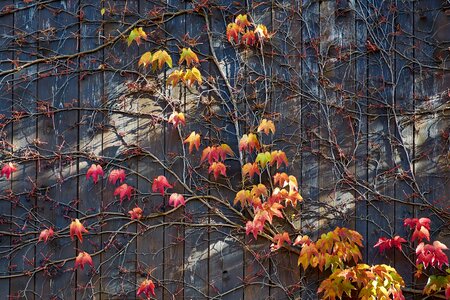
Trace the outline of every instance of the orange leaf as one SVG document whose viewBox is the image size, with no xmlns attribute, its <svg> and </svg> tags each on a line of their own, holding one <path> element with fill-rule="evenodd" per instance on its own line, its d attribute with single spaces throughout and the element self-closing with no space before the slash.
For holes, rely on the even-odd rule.
<svg viewBox="0 0 450 300">
<path fill-rule="evenodd" d="M 180 66 L 185 60 L 188 67 L 190 66 L 192 62 L 194 62 L 198 64 L 199 62 L 198 56 L 190 49 L 192 48 L 184 48 L 183 47 L 182 52 L 180 56 L 179 63 Z"/>
<path fill-rule="evenodd" d="M 240 30 L 241 32 L 241 27 L 235 23 L 231 23 L 227 25 L 227 29 L 226 33 L 227 39 L 229 42 L 233 42 L 231 41 L 234 40 L 236 44 L 239 43 L 239 37 L 238 37 Z"/>
<path fill-rule="evenodd" d="M 241 207 L 245 207 L 249 203 L 252 201 L 252 196 L 249 190 L 242 190 L 237 193 L 233 203 L 235 205 L 239 202 Z"/>
<path fill-rule="evenodd" d="M 131 220 L 138 219 L 136 220 L 140 220 L 142 217 L 143 211 L 140 207 L 136 207 L 131 210 L 127 212 L 130 214 Z"/>
<path fill-rule="evenodd" d="M 80 219 L 76 219 L 72 221 L 69 228 L 70 236 L 73 242 L 74 238 L 76 235 L 82 244 L 83 241 L 82 233 L 88 233 L 88 232 L 79 220 Z"/>
<path fill-rule="evenodd" d="M 288 161 L 286 155 L 283 151 L 279 150 L 276 150 L 271 152 L 271 156 L 270 165 L 273 165 L 276 161 L 277 165 L 277 169 L 278 167 L 279 169 L 283 162 L 286 165 L 284 166 L 288 166 Z"/>
<path fill-rule="evenodd" d="M 179 81 L 184 79 L 185 74 L 184 71 L 180 70 L 175 70 L 168 76 L 167 80 L 167 84 L 169 84 L 173 86 L 176 86 Z"/>
<path fill-rule="evenodd" d="M 260 147 L 260 145 L 256 135 L 252 133 L 247 134 L 249 135 L 245 134 L 243 135 L 239 142 L 239 151 L 248 150 L 248 152 L 252 152 L 254 148 L 255 149 L 259 149 Z"/>
<path fill-rule="evenodd" d="M 155 288 L 155 286 L 152 280 L 146 279 L 141 283 L 137 292 L 137 296 L 139 296 L 142 294 L 144 294 L 147 299 L 150 299 L 150 294 L 154 296 L 155 297 L 156 295 L 154 290 Z"/>
<path fill-rule="evenodd" d="M 153 54 L 152 59 L 152 70 L 156 70 L 156 68 L 163 69 L 164 64 L 167 64 L 171 69 L 172 67 L 172 59 L 170 55 L 164 50 L 159 50 Z"/>
<path fill-rule="evenodd" d="M 185 139 L 184 144 L 189 143 L 189 153 L 191 153 L 195 145 L 196 150 L 198 151 L 200 144 L 200 135 L 194 131 L 189 135 L 190 136 Z"/>
<path fill-rule="evenodd" d="M 178 127 L 178 124 L 186 125 L 184 113 L 180 112 L 179 113 L 174 111 L 169 117 L 168 122 L 173 124 L 174 127 Z"/>
<path fill-rule="evenodd" d="M 257 163 L 246 163 L 242 168 L 242 172 L 243 176 L 249 175 L 249 178 L 253 178 L 254 174 L 256 174 L 260 175 L 260 171 Z"/>
<path fill-rule="evenodd" d="M 263 132 L 267 135 L 269 135 L 270 131 L 273 135 L 275 132 L 275 126 L 272 120 L 263 119 L 258 127 L 257 131 L 259 132 Z"/>
<path fill-rule="evenodd" d="M 211 166 L 209 168 L 208 173 L 209 173 L 213 172 L 213 174 L 216 181 L 219 175 L 220 174 L 226 177 L 226 166 L 221 162 L 213 162 Z"/>
<path fill-rule="evenodd" d="M 84 266 L 86 263 L 90 265 L 93 269 L 93 262 L 91 256 L 86 252 L 82 251 L 81 250 L 75 260 L 74 270 L 75 269 L 77 269 L 79 265 L 81 269 L 84 270 Z"/>
<path fill-rule="evenodd" d="M 284 233 L 280 233 L 276 234 L 273 238 L 273 242 L 275 242 L 270 245 L 271 251 L 275 251 L 281 248 L 284 242 L 288 243 L 286 244 L 290 244 L 292 243 L 289 236 L 288 232 L 282 232 Z"/>
<path fill-rule="evenodd" d="M 255 45 L 256 41 L 256 36 L 254 32 L 255 31 L 249 30 L 244 34 L 242 35 L 241 42 L 244 44 L 251 46 Z"/>
</svg>

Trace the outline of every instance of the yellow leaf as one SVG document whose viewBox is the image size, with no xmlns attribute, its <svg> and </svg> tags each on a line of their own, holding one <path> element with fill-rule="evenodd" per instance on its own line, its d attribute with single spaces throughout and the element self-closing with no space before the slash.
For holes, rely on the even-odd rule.
<svg viewBox="0 0 450 300">
<path fill-rule="evenodd" d="M 146 67 L 151 64 L 152 60 L 152 53 L 150 52 L 145 52 L 141 57 L 138 63 L 139 66 L 144 65 L 142 66 Z"/>
</svg>

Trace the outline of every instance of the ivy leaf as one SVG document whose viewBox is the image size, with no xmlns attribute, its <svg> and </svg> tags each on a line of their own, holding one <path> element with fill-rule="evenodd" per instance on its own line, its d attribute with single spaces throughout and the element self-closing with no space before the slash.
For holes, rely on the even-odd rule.
<svg viewBox="0 0 450 300">
<path fill-rule="evenodd" d="M 242 30 L 240 26 L 235 23 L 231 23 L 227 25 L 227 29 L 226 32 L 227 40 L 231 43 L 234 39 L 235 44 L 239 43 L 239 32 Z"/>
<path fill-rule="evenodd" d="M 141 38 L 147 39 L 147 35 L 145 32 L 141 27 L 138 28 L 134 28 L 130 33 L 127 40 L 128 46 L 130 46 L 134 40 L 137 44 L 138 45 L 140 45 L 141 41 Z"/>
<path fill-rule="evenodd" d="M 267 39 L 271 37 L 271 35 L 269 35 L 268 31 L 266 26 L 261 24 L 259 24 L 256 26 L 255 33 L 261 41 L 262 40 Z"/>
<path fill-rule="evenodd" d="M 242 35 L 241 42 L 246 45 L 250 46 L 254 46 L 256 42 L 256 36 L 254 32 L 255 31 L 249 30 Z"/>
<path fill-rule="evenodd" d="M 379 247 L 379 251 L 383 253 L 386 249 L 390 249 L 394 247 L 400 250 L 401 251 L 402 250 L 402 246 L 401 243 L 405 243 L 407 241 L 406 240 L 397 235 L 393 239 L 389 239 L 385 237 L 383 237 L 379 238 L 378 242 L 374 245 L 374 249 L 375 247 Z"/>
<path fill-rule="evenodd" d="M 254 219 L 253 221 L 247 221 L 246 226 L 246 235 L 249 235 L 251 232 L 256 240 L 257 239 L 257 235 L 263 231 L 264 226 L 264 222 L 258 219 Z"/>
<path fill-rule="evenodd" d="M 95 267 L 93 265 L 92 257 L 86 252 L 82 251 L 81 250 L 75 260 L 74 269 L 77 269 L 79 266 L 83 271 L 84 269 L 85 264 L 89 264 L 91 267 L 91 268 Z"/>
<path fill-rule="evenodd" d="M 275 126 L 272 120 L 263 119 L 258 127 L 257 131 L 259 132 L 263 132 L 267 135 L 269 135 L 270 131 L 273 135 L 275 132 Z"/>
<path fill-rule="evenodd" d="M 156 295 L 154 289 L 155 289 L 155 285 L 152 280 L 146 279 L 140 284 L 138 291 L 137 289 L 137 296 L 139 296 L 142 294 L 144 294 L 146 298 L 146 299 L 150 299 L 150 294 L 154 296 L 155 297 Z"/>
<path fill-rule="evenodd" d="M 289 236 L 289 233 L 285 231 L 286 232 L 276 234 L 273 238 L 273 242 L 270 247 L 271 249 L 271 251 L 275 251 L 281 248 L 284 242 L 285 242 L 290 245 L 292 243 Z"/>
<path fill-rule="evenodd" d="M 404 221 L 404 226 L 406 226 L 410 228 L 410 229 L 414 229 L 414 231 L 412 235 L 411 240 L 412 241 L 416 240 L 421 241 L 426 238 L 429 242 L 430 240 L 430 235 L 429 231 L 431 226 L 431 220 L 428 218 L 406 218 Z"/>
<path fill-rule="evenodd" d="M 200 144 L 200 135 L 194 131 L 184 140 L 184 144 L 189 143 L 189 153 L 191 153 L 193 151 L 194 145 L 197 151 L 198 151 Z"/>
<path fill-rule="evenodd" d="M 127 212 L 131 215 L 130 216 L 131 220 L 140 220 L 142 217 L 143 211 L 140 207 L 136 207 L 131 210 Z"/>
<path fill-rule="evenodd" d="M 108 181 L 114 185 L 116 184 L 117 180 L 120 180 L 120 184 L 121 182 L 122 184 L 126 177 L 125 171 L 122 169 L 116 169 L 112 170 L 109 176 Z"/>
<path fill-rule="evenodd" d="M 185 206 L 185 200 L 183 195 L 176 193 L 174 193 L 170 196 L 169 201 L 169 205 L 170 205 L 176 208 L 177 207 L 181 205 Z"/>
<path fill-rule="evenodd" d="M 44 241 L 45 244 L 46 242 L 54 236 L 54 231 L 52 227 L 50 227 L 50 228 L 42 230 L 40 233 L 38 240 L 38 242 L 40 241 Z"/>
<path fill-rule="evenodd" d="M 141 56 L 139 60 L 138 65 L 139 66 L 144 65 L 142 66 L 146 67 L 150 65 L 151 65 L 152 61 L 152 54 L 150 51 L 146 52 Z"/>
<path fill-rule="evenodd" d="M 98 178 L 99 176 L 103 177 L 105 175 L 101 166 L 97 164 L 92 164 L 90 168 L 88 170 L 86 176 L 86 178 L 88 181 L 91 176 L 93 179 L 94 184 L 96 184 L 98 182 Z"/>
<path fill-rule="evenodd" d="M 173 188 L 173 186 L 169 184 L 169 183 L 166 177 L 162 175 L 157 176 L 159 177 L 154 178 L 152 185 L 152 191 L 155 192 L 159 192 L 163 197 L 164 195 L 164 189 L 167 188 Z"/>
<path fill-rule="evenodd" d="M 251 25 L 252 24 L 248 21 L 248 17 L 249 16 L 240 14 L 236 17 L 235 22 L 240 28 L 244 28 Z"/>
<path fill-rule="evenodd" d="M 242 166 L 242 173 L 244 177 L 247 175 L 248 175 L 250 179 L 256 174 L 260 175 L 260 171 L 257 163 L 246 163 L 246 164 Z"/>
<path fill-rule="evenodd" d="M 226 166 L 221 162 L 213 162 L 210 166 L 208 170 L 208 173 L 213 173 L 215 179 L 216 181 L 220 174 L 225 177 L 226 177 Z"/>
<path fill-rule="evenodd" d="M 124 198 L 127 197 L 128 197 L 129 202 L 131 200 L 131 196 L 133 189 L 134 188 L 130 186 L 125 183 L 120 186 L 116 188 L 114 192 L 114 196 L 120 195 L 119 196 L 120 200 L 120 204 L 122 204 Z"/>
<path fill-rule="evenodd" d="M 258 154 L 255 161 L 257 164 L 258 162 L 261 167 L 261 168 L 265 168 L 268 162 L 269 163 L 271 161 L 272 157 L 270 152 L 262 152 Z"/>
<path fill-rule="evenodd" d="M 247 134 L 249 135 L 245 134 L 243 135 L 239 142 L 239 149 L 240 151 L 247 150 L 248 152 L 252 152 L 255 149 L 259 149 L 260 147 L 260 145 L 256 135 L 252 133 Z"/>
<path fill-rule="evenodd" d="M 247 206 L 252 200 L 252 196 L 250 191 L 248 190 L 240 190 L 236 195 L 236 196 L 233 203 L 235 205 L 239 202 L 241 207 L 243 208 Z"/>
<path fill-rule="evenodd" d="M 159 50 L 155 52 L 152 57 L 152 70 L 155 71 L 158 67 L 160 70 L 164 68 L 164 64 L 166 64 L 170 67 L 168 68 L 172 68 L 172 59 L 170 55 L 164 50 Z"/>
<path fill-rule="evenodd" d="M 74 219 L 71 223 L 69 229 L 70 236 L 73 242 L 74 238 L 76 235 L 81 243 L 83 242 L 83 239 L 82 234 L 84 233 L 88 233 L 88 232 L 83 225 L 79 220 L 80 219 Z"/>
<path fill-rule="evenodd" d="M 199 62 L 198 56 L 190 49 L 192 48 L 183 48 L 181 53 L 179 61 L 179 65 L 181 65 L 185 60 L 186 62 L 186 64 L 188 67 L 194 62 L 198 64 Z"/>
<path fill-rule="evenodd" d="M 10 162 L 3 165 L 0 175 L 1 176 L 5 176 L 7 180 L 8 179 L 9 179 L 12 172 L 14 172 L 18 169 L 14 166 L 14 164 Z"/>
<path fill-rule="evenodd" d="M 181 70 L 175 70 L 168 76 L 167 80 L 167 84 L 169 85 L 176 86 L 179 81 L 180 83 L 180 80 L 184 80 L 185 72 Z"/>
<path fill-rule="evenodd" d="M 202 77 L 200 72 L 196 67 L 192 67 L 192 69 L 187 69 L 183 79 L 188 84 L 186 85 L 191 86 L 196 82 L 199 84 L 203 83 L 202 82 Z"/>
<path fill-rule="evenodd" d="M 288 164 L 288 160 L 286 156 L 285 152 L 284 152 L 280 150 L 275 150 L 271 152 L 271 158 L 270 163 L 271 167 L 276 161 L 277 168 L 281 168 L 279 167 L 284 163 L 287 168 Z"/>
<path fill-rule="evenodd" d="M 178 127 L 178 124 L 186 125 L 184 113 L 180 112 L 178 112 L 174 111 L 169 117 L 168 122 L 173 124 L 173 125 L 175 128 Z"/>
<path fill-rule="evenodd" d="M 447 246 L 438 241 L 434 241 L 432 245 L 428 244 L 425 244 L 422 242 L 417 246 L 416 251 L 417 258 L 416 259 L 416 264 L 423 264 L 426 269 L 430 265 L 434 267 L 438 266 L 437 267 L 441 269 L 443 265 L 449 265 L 448 256 L 442 251 L 448 249 Z"/>
</svg>

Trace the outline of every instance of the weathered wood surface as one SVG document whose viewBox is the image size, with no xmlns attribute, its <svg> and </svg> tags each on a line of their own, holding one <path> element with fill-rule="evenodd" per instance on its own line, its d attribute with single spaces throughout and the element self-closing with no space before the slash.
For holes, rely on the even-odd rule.
<svg viewBox="0 0 450 300">
<path fill-rule="evenodd" d="M 296 267 L 296 256 L 270 252 L 270 241 L 245 235 L 244 231 L 226 226 L 225 220 L 244 225 L 239 207 L 231 207 L 236 190 L 232 186 L 241 183 L 239 162 L 235 159 L 227 160 L 229 180 L 221 179 L 216 186 L 198 157 L 201 152 L 190 153 L 182 142 L 191 131 L 202 132 L 202 147 L 227 142 L 238 156 L 233 104 L 241 110 L 239 136 L 255 128 L 262 117 L 276 120 L 277 132 L 270 140 L 287 153 L 291 165 L 285 170 L 298 177 L 304 201 L 299 211 L 289 211 L 292 226 L 288 228 L 293 240 L 297 234 L 307 234 L 314 238 L 336 226 L 353 227 L 364 236 L 364 258 L 370 263 L 388 262 L 395 266 L 407 282 L 421 288 L 425 282 L 414 279 L 410 251 L 380 253 L 372 247 L 380 236 L 407 235 L 401 220 L 407 217 L 431 217 L 434 230 L 431 237 L 449 244 L 448 225 L 439 214 L 448 209 L 449 185 L 450 76 L 449 69 L 449 8 L 440 0 L 401 1 L 347 0 L 335 1 L 285 0 L 220 1 L 209 11 L 200 5 L 202 1 L 155 0 L 112 1 L 104 0 L 28 1 L 10 0 L 0 2 L 0 74 L 35 59 L 90 51 L 83 55 L 43 62 L 0 76 L 0 161 L 18 163 L 11 180 L 0 178 L 0 299 L 134 299 L 140 282 L 149 277 L 156 283 L 156 299 L 316 299 L 319 274 L 313 270 L 305 272 Z M 205 81 L 219 85 L 218 93 L 205 84 L 197 89 L 167 87 L 164 83 L 171 70 L 156 73 L 136 67 L 139 53 L 166 48 L 177 65 L 180 47 L 191 47 L 199 56 Z M 238 13 L 248 13 L 252 21 L 265 24 L 275 37 L 260 50 L 232 46 L 224 37 L 226 26 Z M 205 197 L 189 200 L 186 207 L 170 208 L 168 198 L 152 192 L 151 183 L 157 175 L 166 175 L 171 184 L 180 179 L 172 191 L 188 196 L 198 186 Z M 126 169 L 127 183 L 136 189 L 131 200 L 120 204 L 106 176 L 115 168 Z M 140 46 L 127 46 L 121 33 L 138 20 L 150 37 Z M 73 218 L 78 218 L 90 229 L 83 243 L 70 241 L 68 226 Z M 91 252 L 95 268 L 73 271 L 73 262 L 79 251 Z M 181 131 L 165 121 L 173 110 L 185 112 L 189 125 Z M 91 163 L 102 163 L 106 177 L 97 184 L 84 177 Z M 52 226 L 58 237 L 46 244 L 37 241 L 39 231 Z M 137 205 L 150 217 L 140 222 L 130 222 L 128 211 Z M 163 22 L 157 18 L 160 11 L 183 12 Z M 221 74 L 226 74 L 234 90 L 228 90 Z M 16 249 L 17 243 L 25 241 L 24 247 Z M 162 165 L 172 166 L 173 175 Z M 209 122 L 199 119 L 205 113 Z M 238 95 L 232 101 L 230 91 Z M 49 260 L 59 262 L 47 266 Z"/>
</svg>

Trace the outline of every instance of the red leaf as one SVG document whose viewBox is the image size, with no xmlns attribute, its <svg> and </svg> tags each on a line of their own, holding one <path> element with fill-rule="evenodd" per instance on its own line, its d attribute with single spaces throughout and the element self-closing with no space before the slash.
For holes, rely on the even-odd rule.
<svg viewBox="0 0 450 300">
<path fill-rule="evenodd" d="M 175 128 L 178 127 L 178 124 L 186 125 L 184 113 L 180 112 L 181 113 L 175 112 L 173 112 L 169 117 L 168 122 L 173 124 L 173 125 Z"/>
<path fill-rule="evenodd" d="M 236 44 L 239 43 L 239 38 L 238 36 L 240 31 L 242 30 L 240 26 L 235 23 L 231 23 L 227 25 L 226 35 L 229 42 L 233 42 L 231 41 L 234 40 Z"/>
<path fill-rule="evenodd" d="M 169 201 L 169 205 L 170 205 L 176 208 L 177 207 L 181 205 L 185 206 L 185 200 L 183 196 L 183 195 L 175 193 L 174 193 L 170 196 Z"/>
<path fill-rule="evenodd" d="M 226 166 L 221 162 L 213 162 L 210 166 L 208 172 L 209 173 L 213 172 L 213 174 L 216 181 L 220 174 L 226 177 Z"/>
<path fill-rule="evenodd" d="M 274 236 L 273 238 L 273 242 L 270 247 L 271 247 L 271 251 L 275 251 L 281 248 L 284 242 L 288 243 L 286 244 L 290 244 L 292 243 L 289 236 L 288 232 L 282 232 L 284 233 L 279 233 Z"/>
<path fill-rule="evenodd" d="M 5 175 L 6 178 L 9 179 L 12 172 L 14 172 L 18 169 L 13 165 L 14 164 L 10 162 L 6 164 L 5 163 L 1 171 L 1 176 Z"/>
<path fill-rule="evenodd" d="M 449 249 L 445 245 L 438 241 L 433 241 L 433 245 L 429 244 L 425 244 L 422 242 L 417 246 L 416 251 L 417 258 L 416 263 L 418 266 L 421 262 L 426 269 L 429 264 L 433 267 L 437 266 L 440 270 L 443 265 L 449 265 L 448 258 L 446 254 L 441 250 L 445 250 Z"/>
<path fill-rule="evenodd" d="M 136 220 L 140 220 L 142 217 L 143 210 L 139 207 L 136 207 L 131 210 L 127 212 L 130 214 L 131 220 L 138 219 Z"/>
<path fill-rule="evenodd" d="M 152 186 L 152 191 L 155 192 L 159 191 L 159 192 L 163 197 L 164 195 L 164 188 L 172 188 L 173 186 L 169 184 L 169 183 L 166 177 L 162 175 L 161 175 L 154 179 Z"/>
<path fill-rule="evenodd" d="M 104 173 L 102 168 L 100 165 L 92 164 L 90 168 L 88 170 L 86 175 L 86 179 L 89 180 L 90 177 L 92 177 L 95 184 L 96 183 L 98 182 L 98 176 L 104 177 Z"/>
<path fill-rule="evenodd" d="M 88 233 L 88 232 L 79 220 L 80 219 L 76 219 L 72 221 L 70 225 L 70 236 L 73 242 L 74 238 L 74 236 L 77 236 L 81 243 L 82 243 L 83 240 L 82 233 Z"/>
<path fill-rule="evenodd" d="M 252 133 L 248 134 L 244 134 L 240 140 L 239 143 L 239 149 L 240 151 L 247 150 L 252 153 L 253 149 L 259 149 L 260 147 L 260 145 L 256 135 Z"/>
<path fill-rule="evenodd" d="M 375 247 L 379 247 L 379 251 L 382 252 L 383 252 L 388 249 L 390 249 L 394 247 L 399 249 L 401 252 L 402 248 L 401 243 L 405 243 L 407 241 L 399 236 L 395 236 L 393 239 L 389 239 L 385 237 L 383 237 L 379 238 L 378 242 L 373 246 Z"/>
<path fill-rule="evenodd" d="M 264 227 L 264 222 L 261 221 L 261 220 L 255 219 L 257 220 L 249 221 L 246 224 L 246 235 L 249 235 L 251 232 L 256 240 L 257 238 L 258 233 L 262 232 Z"/>
<path fill-rule="evenodd" d="M 414 229 L 413 236 L 412 234 L 411 240 L 413 241 L 417 239 L 418 241 L 422 241 L 424 239 L 428 239 L 426 240 L 430 241 L 430 233 L 429 233 L 431 222 L 429 218 L 419 218 L 421 219 L 415 218 L 406 218 L 404 221 L 404 226 L 408 226 L 410 229 Z"/>
<path fill-rule="evenodd" d="M 46 244 L 48 240 L 54 236 L 54 232 L 52 228 L 50 227 L 49 229 L 45 229 L 41 231 L 38 241 L 44 241 Z"/>
<path fill-rule="evenodd" d="M 91 256 L 86 252 L 82 251 L 81 250 L 75 260 L 74 270 L 75 269 L 76 269 L 80 266 L 81 269 L 84 270 L 84 266 L 86 263 L 90 265 L 93 269 L 93 262 Z"/>
<path fill-rule="evenodd" d="M 129 202 L 131 200 L 131 196 L 133 189 L 134 188 L 126 184 L 122 184 L 122 185 L 116 188 L 114 192 L 114 196 L 115 196 L 119 195 L 120 199 L 120 204 L 122 204 L 124 198 L 127 197 L 128 197 Z"/>
<path fill-rule="evenodd" d="M 139 288 L 137 292 L 137 296 L 139 296 L 142 294 L 144 294 L 146 298 L 150 298 L 150 294 L 153 294 L 151 295 L 156 296 L 154 289 L 155 289 L 155 286 L 152 280 L 146 279 L 141 283 Z"/>
<path fill-rule="evenodd" d="M 116 184 L 117 180 L 120 180 L 120 184 L 121 182 L 122 184 L 125 179 L 126 175 L 125 176 L 125 171 L 122 169 L 116 169 L 112 170 L 109 176 L 108 181 L 113 184 Z"/>
<path fill-rule="evenodd" d="M 251 46 L 255 45 L 256 41 L 256 36 L 254 32 L 255 31 L 249 30 L 243 34 L 241 39 L 242 43 L 246 44 L 247 45 Z"/>
</svg>

